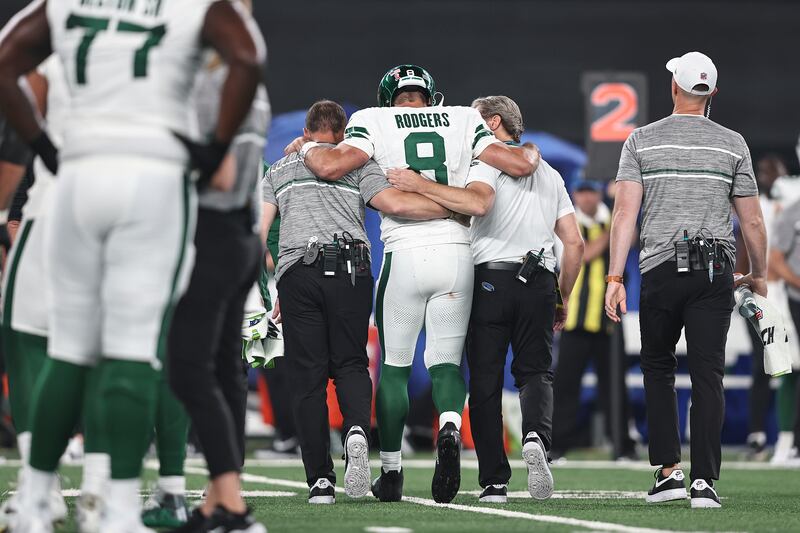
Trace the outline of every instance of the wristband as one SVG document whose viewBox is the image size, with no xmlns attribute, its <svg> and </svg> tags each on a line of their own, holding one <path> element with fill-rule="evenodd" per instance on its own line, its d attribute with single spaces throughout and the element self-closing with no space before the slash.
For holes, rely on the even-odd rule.
<svg viewBox="0 0 800 533">
<path fill-rule="evenodd" d="M 606 283 L 615 282 L 622 284 L 623 282 L 623 276 L 609 275 L 608 274 L 605 278 Z"/>
<path fill-rule="evenodd" d="M 308 141 L 310 142 L 305 143 L 302 147 L 298 153 L 300 160 L 304 160 L 306 155 L 308 151 L 315 147 L 319 146 L 319 143 L 312 141 Z"/>
</svg>

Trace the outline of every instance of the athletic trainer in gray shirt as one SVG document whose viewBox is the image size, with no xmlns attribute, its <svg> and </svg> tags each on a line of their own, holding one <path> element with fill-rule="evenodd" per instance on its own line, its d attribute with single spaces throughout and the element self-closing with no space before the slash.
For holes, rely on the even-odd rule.
<svg viewBox="0 0 800 533">
<path fill-rule="evenodd" d="M 622 277 L 640 206 L 642 211 L 640 270 L 642 277 L 639 319 L 642 339 L 641 366 L 644 376 L 649 436 L 649 456 L 651 464 L 658 467 L 655 483 L 645 499 L 652 503 L 686 499 L 684 475 L 680 468 L 681 450 L 675 389 L 675 346 L 685 328 L 692 395 L 690 419 L 691 445 L 691 507 L 721 507 L 713 482 L 719 478 L 721 459 L 720 435 L 724 418 L 724 351 L 733 303 L 733 266 L 735 250 L 731 218 L 733 207 L 738 215 L 752 270 L 744 279 L 756 293 L 766 296 L 766 235 L 748 148 L 742 136 L 715 123 L 706 116 L 716 90 L 717 70 L 710 58 L 696 51 L 668 61 L 667 68 L 673 75 L 671 87 L 674 109 L 672 116 L 635 130 L 625 142 L 620 161 L 611 237 L 610 261 L 605 309 L 612 321 L 620 322 L 617 306 L 626 313 L 626 294 Z"/>
<path fill-rule="evenodd" d="M 451 213 L 440 205 L 420 195 L 402 192 L 391 187 L 379 166 L 373 160 L 335 182 L 321 180 L 310 171 L 299 154 L 292 154 L 275 163 L 266 173 L 263 183 L 263 224 L 268 228 L 279 210 L 281 217 L 278 263 L 276 273 L 280 312 L 283 320 L 285 355 L 294 396 L 298 436 L 310 492 L 309 503 L 333 503 L 336 478 L 330 455 L 328 417 L 325 392 L 329 376 L 335 380 L 337 395 L 344 419 L 342 431 L 347 458 L 344 490 L 352 497 L 364 496 L 369 490 L 370 480 L 367 436 L 370 430 L 372 391 L 366 350 L 373 287 L 364 217 L 366 203 L 392 216 L 423 220 L 448 217 Z M 308 112 L 304 134 L 315 142 L 336 144 L 342 140 L 347 119 L 343 109 L 336 102 L 322 101 L 314 104 Z"/>
</svg>

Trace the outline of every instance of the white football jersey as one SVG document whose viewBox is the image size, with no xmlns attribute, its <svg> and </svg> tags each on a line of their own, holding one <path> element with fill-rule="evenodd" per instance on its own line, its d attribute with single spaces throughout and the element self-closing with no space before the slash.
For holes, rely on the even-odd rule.
<svg viewBox="0 0 800 533">
<path fill-rule="evenodd" d="M 488 128 L 478 111 L 469 107 L 447 106 L 435 106 L 422 108 L 397 107 L 364 109 L 353 114 L 346 129 L 344 143 L 359 148 L 375 160 L 383 170 L 408 167 L 437 182 L 456 187 L 464 187 L 472 159 L 477 158 L 492 143 L 499 142 Z M 465 227 L 450 219 L 415 221 L 382 215 L 381 236 L 387 252 L 421 246 L 451 243 L 470 243 L 469 234 Z"/>
<path fill-rule="evenodd" d="M 37 72 L 47 80 L 47 131 L 56 147 L 62 146 L 66 121 L 69 110 L 69 94 L 62 65 L 58 58 L 54 53 L 38 67 Z M 44 204 L 47 194 L 54 182 L 54 177 L 45 166 L 40 157 L 36 157 L 34 161 L 34 182 L 28 192 L 28 199 L 23 208 L 22 213 L 26 219 L 38 217 L 43 214 Z"/>
<path fill-rule="evenodd" d="M 62 62 L 70 93 L 71 105 L 61 157 L 65 159 L 101 153 L 121 153 L 185 161 L 186 152 L 170 131 L 188 134 L 189 107 L 187 102 L 201 58 L 201 32 L 207 10 L 213 0 L 60 0 L 48 2 L 47 11 L 53 49 Z"/>
</svg>

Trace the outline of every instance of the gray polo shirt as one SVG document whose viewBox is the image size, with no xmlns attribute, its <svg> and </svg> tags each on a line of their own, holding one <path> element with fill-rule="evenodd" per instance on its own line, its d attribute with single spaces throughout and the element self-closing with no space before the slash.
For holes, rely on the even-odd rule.
<svg viewBox="0 0 800 533">
<path fill-rule="evenodd" d="M 266 171 L 263 181 L 263 201 L 278 206 L 281 218 L 278 261 L 275 276 L 277 282 L 286 270 L 303 257 L 310 237 L 316 236 L 320 245 L 332 242 L 334 233 L 340 235 L 346 230 L 355 239 L 359 239 L 369 244 L 365 228 L 365 204 L 370 202 L 374 196 L 391 186 L 380 167 L 371 159 L 364 166 L 335 181 L 324 181 L 313 175 L 296 153 L 292 154 L 278 161 Z"/>
<path fill-rule="evenodd" d="M 675 259 L 674 242 L 682 238 L 685 229 L 691 239 L 704 229 L 721 242 L 732 263 L 736 254 L 732 220 L 732 201 L 734 197 L 758 196 L 749 150 L 741 135 L 699 115 L 672 115 L 663 119 L 633 131 L 625 143 L 621 153 L 617 181 L 635 181 L 643 185 L 642 219 L 640 238 L 640 271 L 644 273 L 665 262 Z"/>
<path fill-rule="evenodd" d="M 771 247 L 776 248 L 785 255 L 788 265 L 795 274 L 800 274 L 800 242 L 797 237 L 800 237 L 800 200 L 794 202 L 782 210 L 777 216 L 775 220 L 771 237 Z M 800 290 L 786 284 L 787 292 L 790 298 L 800 302 Z"/>
<path fill-rule="evenodd" d="M 261 176 L 263 152 L 267 131 L 271 118 L 270 106 L 265 87 L 260 85 L 249 114 L 241 126 L 232 143 L 231 148 L 236 160 L 237 178 L 232 190 L 227 192 L 208 189 L 199 194 L 199 207 L 222 211 L 230 211 L 240 209 L 249 205 L 256 209 L 260 208 L 260 197 L 256 187 Z M 197 75 L 193 95 L 196 110 L 197 128 L 201 139 L 211 139 L 217 124 L 221 92 L 228 73 L 226 65 L 210 70 L 204 69 Z"/>
</svg>

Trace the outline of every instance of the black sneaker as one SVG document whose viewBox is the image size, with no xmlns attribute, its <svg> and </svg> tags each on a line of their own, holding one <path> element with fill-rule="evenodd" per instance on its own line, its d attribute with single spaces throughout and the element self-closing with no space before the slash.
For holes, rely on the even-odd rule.
<svg viewBox="0 0 800 533">
<path fill-rule="evenodd" d="M 554 490 L 554 483 L 547 459 L 547 452 L 541 439 L 536 432 L 529 432 L 525 438 L 523 445 L 522 455 L 527 467 L 528 475 L 527 483 L 529 492 L 532 498 L 539 500 L 549 499 L 552 495 Z"/>
<path fill-rule="evenodd" d="M 202 514 L 199 507 L 196 507 L 191 513 L 187 521 L 181 526 L 169 531 L 169 533 L 207 533 L 211 526 L 211 518 Z"/>
<path fill-rule="evenodd" d="M 321 478 L 316 481 L 316 483 L 310 488 L 308 502 L 311 504 L 335 504 L 335 486 L 326 478 Z"/>
<path fill-rule="evenodd" d="M 368 442 L 364 431 L 359 426 L 352 426 L 348 432 L 344 442 L 345 459 L 346 465 L 344 479 L 346 495 L 351 498 L 360 498 L 367 495 L 370 489 L 370 477 L 369 450 Z"/>
<path fill-rule="evenodd" d="M 394 470 L 386 472 L 381 467 L 380 476 L 373 481 L 371 490 L 374 496 L 382 502 L 396 502 L 401 501 L 403 490 L 404 475 L 402 469 L 398 471 Z"/>
<path fill-rule="evenodd" d="M 450 503 L 458 492 L 460 485 L 460 456 L 461 440 L 460 433 L 453 422 L 447 422 L 439 432 L 437 440 L 436 461 L 435 470 L 431 487 L 433 499 L 438 503 Z"/>
<path fill-rule="evenodd" d="M 670 475 L 666 477 L 662 475 L 662 468 L 655 471 L 655 483 L 646 496 L 646 502 L 651 503 L 658 503 L 676 500 L 681 500 L 687 497 L 683 471 L 679 469 L 675 469 Z"/>
<path fill-rule="evenodd" d="M 696 479 L 691 486 L 691 508 L 720 508 L 721 504 L 718 496 L 713 486 L 713 482 L 709 483 L 702 479 Z"/>
<path fill-rule="evenodd" d="M 479 497 L 479 503 L 507 503 L 507 485 L 503 484 L 497 484 L 495 485 L 487 485 L 481 493 Z"/>
</svg>

